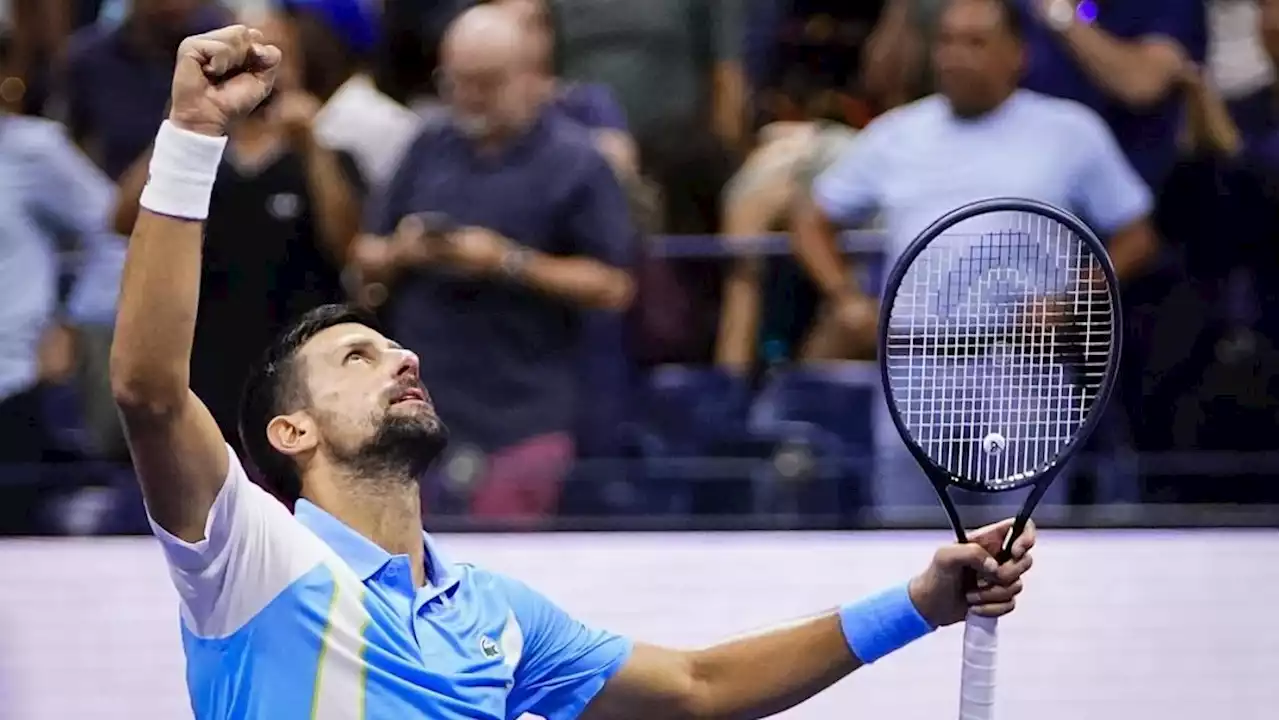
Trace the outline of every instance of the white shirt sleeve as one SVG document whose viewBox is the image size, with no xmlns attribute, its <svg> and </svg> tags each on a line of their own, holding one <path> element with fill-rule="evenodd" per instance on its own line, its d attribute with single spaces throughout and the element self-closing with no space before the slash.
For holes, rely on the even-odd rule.
<svg viewBox="0 0 1280 720">
<path fill-rule="evenodd" d="M 891 169 L 884 158 L 884 148 L 890 128 L 886 127 L 885 120 L 893 123 L 893 118 L 885 116 L 872 123 L 848 143 L 836 161 L 814 179 L 811 192 L 814 202 L 831 221 L 840 227 L 851 228 L 868 223 L 880 209 L 883 190 L 882 184 L 884 175 Z"/>
<path fill-rule="evenodd" d="M 1113 234 L 1151 213 L 1154 202 L 1151 191 L 1131 164 L 1103 119 L 1091 110 L 1081 107 L 1074 140 L 1071 145 L 1079 163 L 1073 188 L 1073 199 L 1078 211 L 1106 241 Z"/>
<path fill-rule="evenodd" d="M 159 539 L 170 568 L 170 574 L 181 600 L 183 621 L 192 633 L 205 638 L 225 637 L 240 629 L 288 586 L 321 563 L 321 541 L 304 528 L 281 503 L 249 479 L 235 452 L 228 446 L 228 474 L 208 514 L 204 540 L 190 544 L 169 533 L 148 516 L 154 535 Z"/>
</svg>

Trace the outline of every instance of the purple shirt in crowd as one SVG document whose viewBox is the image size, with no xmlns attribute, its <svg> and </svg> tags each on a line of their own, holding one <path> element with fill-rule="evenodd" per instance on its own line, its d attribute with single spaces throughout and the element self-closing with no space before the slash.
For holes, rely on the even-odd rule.
<svg viewBox="0 0 1280 720">
<path fill-rule="evenodd" d="M 386 313 L 393 337 L 421 356 L 421 375 L 456 440 L 489 452 L 544 433 L 571 431 L 576 416 L 581 312 L 570 304 L 516 283 L 489 278 L 473 279 L 434 269 L 412 273 L 395 288 Z M 388 235 L 403 216 L 418 212 L 442 213 L 459 225 L 486 227 L 536 251 L 561 256 L 587 256 L 621 268 L 631 265 L 635 236 L 622 188 L 582 127 L 549 110 L 522 136 L 496 156 L 478 155 L 472 142 L 445 120 L 429 124 L 410 148 L 390 183 L 368 208 L 367 230 Z"/>
<path fill-rule="evenodd" d="M 175 45 L 171 51 L 143 47 L 135 40 L 131 24 L 127 20 L 118 26 L 90 25 L 75 33 L 68 42 L 65 77 L 61 91 L 65 104 L 65 120 L 75 140 L 83 146 L 111 179 L 117 180 L 150 145 L 164 117 L 171 90 Z M 199 34 L 227 24 L 230 17 L 225 10 L 210 5 L 194 14 L 188 34 Z"/>
</svg>

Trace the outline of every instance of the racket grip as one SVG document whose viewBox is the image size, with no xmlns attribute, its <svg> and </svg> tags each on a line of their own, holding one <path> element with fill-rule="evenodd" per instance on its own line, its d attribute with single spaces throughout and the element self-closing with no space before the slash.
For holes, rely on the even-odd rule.
<svg viewBox="0 0 1280 720">
<path fill-rule="evenodd" d="M 993 720 L 995 700 L 995 675 L 998 644 L 997 635 L 997 619 L 977 615 L 971 611 L 966 618 L 964 637 L 959 720 Z"/>
</svg>

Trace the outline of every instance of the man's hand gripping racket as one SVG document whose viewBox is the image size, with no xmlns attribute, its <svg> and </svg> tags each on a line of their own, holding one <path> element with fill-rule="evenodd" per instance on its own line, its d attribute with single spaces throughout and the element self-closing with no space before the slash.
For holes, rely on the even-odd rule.
<svg viewBox="0 0 1280 720">
<path fill-rule="evenodd" d="M 971 574 L 964 584 L 967 604 L 951 604 L 951 614 L 967 608 L 959 717 L 963 720 L 990 720 L 994 717 L 997 617 L 1008 610 L 999 601 L 1013 598 L 1000 576 L 1018 577 L 1020 564 L 1029 562 L 1029 516 L 1058 474 L 1096 426 L 1112 389 L 1121 351 L 1120 300 L 1115 272 L 1100 241 L 1078 218 L 1047 204 L 1021 199 L 991 199 L 964 206 L 938 220 L 913 241 L 888 276 L 879 324 L 880 368 L 890 414 L 907 447 L 931 481 L 960 542 L 955 561 L 940 566 Z M 987 493 L 1031 487 L 1018 515 L 1011 521 L 966 534 L 950 489 Z M 974 544 L 988 547 L 1000 566 L 978 569 L 964 559 Z M 926 618 L 956 621 L 958 617 L 921 607 Z M 946 597 L 936 592 L 913 592 L 913 598 Z"/>
</svg>

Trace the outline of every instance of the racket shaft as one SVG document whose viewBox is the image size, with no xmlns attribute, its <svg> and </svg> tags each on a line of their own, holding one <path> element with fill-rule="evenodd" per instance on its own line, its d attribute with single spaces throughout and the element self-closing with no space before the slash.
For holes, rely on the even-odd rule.
<svg viewBox="0 0 1280 720">
<path fill-rule="evenodd" d="M 961 680 L 960 720 L 990 720 L 994 719 L 996 661 L 998 644 L 997 639 L 997 619 L 980 616 L 970 612 L 966 619 Z"/>
</svg>

